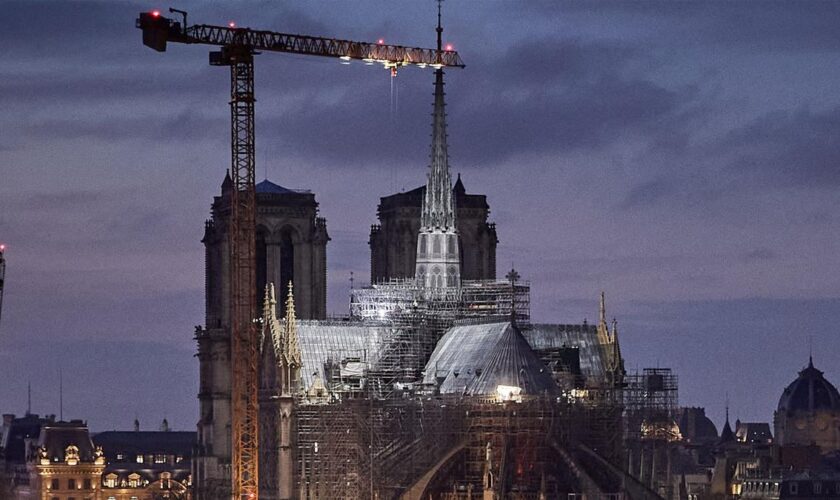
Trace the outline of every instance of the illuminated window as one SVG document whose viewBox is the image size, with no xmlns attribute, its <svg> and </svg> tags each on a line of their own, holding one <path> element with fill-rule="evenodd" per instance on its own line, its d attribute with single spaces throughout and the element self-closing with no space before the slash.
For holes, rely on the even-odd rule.
<svg viewBox="0 0 840 500">
<path fill-rule="evenodd" d="M 140 454 L 136 456 L 136 463 L 144 463 L 144 456 L 141 454 Z"/>
<path fill-rule="evenodd" d="M 154 463 L 159 464 L 167 463 L 166 462 L 166 455 L 160 454 L 156 454 L 154 457 Z"/>
<path fill-rule="evenodd" d="M 116 474 L 112 473 L 106 476 L 105 481 L 105 486 L 111 488 L 113 488 L 117 486 L 117 481 L 118 477 Z"/>
<path fill-rule="evenodd" d="M 183 460 L 183 456 L 177 454 L 175 462 L 177 463 L 181 463 Z"/>
<path fill-rule="evenodd" d="M 121 461 L 125 459 L 125 457 L 123 453 L 117 453 L 116 455 L 116 459 L 117 461 Z"/>
<path fill-rule="evenodd" d="M 140 485 L 140 478 L 139 474 L 135 473 L 133 473 L 128 476 L 129 482 L 129 487 L 134 488 L 139 487 Z"/>
</svg>

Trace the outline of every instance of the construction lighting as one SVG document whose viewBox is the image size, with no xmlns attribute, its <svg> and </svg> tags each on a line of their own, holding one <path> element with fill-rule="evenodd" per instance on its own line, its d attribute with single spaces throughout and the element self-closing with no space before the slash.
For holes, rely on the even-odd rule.
<svg viewBox="0 0 840 500">
<path fill-rule="evenodd" d="M 521 392 L 521 388 L 516 386 L 498 385 L 496 390 L 498 399 L 501 401 L 517 401 L 521 400 L 520 394 Z"/>
</svg>

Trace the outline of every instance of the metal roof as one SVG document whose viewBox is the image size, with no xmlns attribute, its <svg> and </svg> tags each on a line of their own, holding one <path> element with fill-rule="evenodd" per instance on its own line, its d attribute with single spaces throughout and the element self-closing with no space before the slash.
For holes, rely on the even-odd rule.
<svg viewBox="0 0 840 500">
<path fill-rule="evenodd" d="M 538 353 L 546 350 L 567 347 L 577 347 L 579 351 L 581 373 L 588 380 L 594 382 L 602 382 L 606 380 L 604 364 L 603 353 L 597 337 L 597 329 L 595 325 L 532 324 L 529 328 L 523 330 L 522 334 L 528 342 L 532 349 Z"/>
<path fill-rule="evenodd" d="M 316 372 L 322 380 L 326 380 L 325 365 L 328 361 L 335 363 L 349 362 L 374 364 L 378 361 L 380 351 L 386 340 L 392 337 L 399 330 L 393 327 L 367 325 L 360 323 L 353 323 L 314 321 L 298 321 L 297 330 L 299 345 L 302 355 L 301 379 L 306 389 L 310 388 Z M 359 365 L 355 364 L 344 368 L 358 372 Z"/>
<path fill-rule="evenodd" d="M 530 347 L 517 326 L 509 322 L 455 326 L 449 329 L 440 340 L 426 366 L 425 383 L 440 383 L 439 390 L 444 394 L 487 395 L 495 394 L 499 385 L 520 387 L 523 394 L 535 394 L 554 393 L 557 388 L 547 368 Z"/>
</svg>

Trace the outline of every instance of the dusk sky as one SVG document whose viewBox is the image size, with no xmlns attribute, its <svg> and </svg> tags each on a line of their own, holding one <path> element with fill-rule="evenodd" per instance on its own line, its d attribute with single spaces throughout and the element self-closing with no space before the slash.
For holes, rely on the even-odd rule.
<svg viewBox="0 0 840 500">
<path fill-rule="evenodd" d="M 499 237 L 498 275 L 514 266 L 532 284 L 532 321 L 578 323 L 597 319 L 597 296 L 605 290 L 609 315 L 617 317 L 627 370 L 671 366 L 679 376 L 681 405 L 705 407 L 720 430 L 727 393 L 733 419 L 770 422 L 781 391 L 807 363 L 811 344 L 815 363 L 835 385 L 840 376 L 840 2 L 511 2 L 448 0 L 444 3 L 444 39 L 460 52 L 467 68 L 446 72 L 450 163 L 453 175 L 460 173 L 468 193 L 487 194 Z M 6 244 L 7 273 L 0 332 L 0 412 L 21 414 L 26 410 L 27 382 L 31 380 L 33 413 L 59 413 L 59 370 L 64 374 L 64 418 L 85 418 L 94 430 L 129 429 L 135 416 L 148 431 L 166 417 L 177 430 L 194 430 L 198 415 L 194 326 L 204 323 L 202 229 L 229 162 L 229 70 L 207 65 L 208 47 L 172 44 L 163 55 L 143 46 L 134 22 L 138 14 L 168 3 L 36 1 L 3 2 L 0 80 L 0 241 Z M 266 52 L 256 58 L 258 179 L 314 191 L 328 225 L 329 312 L 346 313 L 351 270 L 359 283 L 369 278 L 368 236 L 380 197 L 424 184 L 429 152 L 433 74 L 430 69 L 404 68 L 393 82 L 382 67 Z M 195 23 L 224 24 L 350 39 L 433 47 L 437 5 L 432 1 L 337 1 L 175 2 Z"/>
</svg>

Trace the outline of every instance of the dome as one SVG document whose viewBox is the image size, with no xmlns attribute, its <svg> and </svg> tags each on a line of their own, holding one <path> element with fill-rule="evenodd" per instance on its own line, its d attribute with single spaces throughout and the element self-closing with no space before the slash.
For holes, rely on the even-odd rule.
<svg viewBox="0 0 840 500">
<path fill-rule="evenodd" d="M 705 414 L 705 408 L 688 407 L 682 409 L 679 416 L 678 424 L 682 435 L 687 441 L 694 442 L 713 442 L 717 440 L 719 436 L 715 425 Z"/>
<path fill-rule="evenodd" d="M 836 388 L 823 377 L 823 372 L 815 368 L 810 359 L 808 366 L 800 372 L 798 378 L 788 385 L 781 396 L 778 407 L 779 412 L 827 410 L 840 410 L 840 394 Z"/>
</svg>

